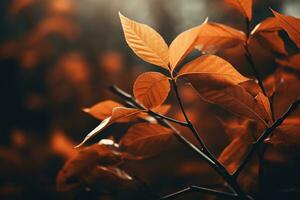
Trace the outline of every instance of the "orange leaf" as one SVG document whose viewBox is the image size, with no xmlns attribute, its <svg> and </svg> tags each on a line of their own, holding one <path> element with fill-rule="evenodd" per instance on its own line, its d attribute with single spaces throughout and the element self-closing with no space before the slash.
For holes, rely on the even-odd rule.
<svg viewBox="0 0 300 200">
<path fill-rule="evenodd" d="M 272 11 L 273 13 L 281 27 L 285 30 L 291 39 L 292 40 L 294 41 L 298 48 L 300 48 L 300 19 L 291 16 L 287 16 L 279 13 L 273 10 Z"/>
<path fill-rule="evenodd" d="M 237 9 L 250 21 L 251 21 L 252 17 L 252 0 L 225 0 L 225 2 L 231 5 Z"/>
<path fill-rule="evenodd" d="M 300 118 L 298 117 L 295 117 L 291 118 L 287 118 L 283 123 L 283 124 L 276 128 L 273 135 L 270 139 L 269 142 L 273 144 L 279 144 L 288 145 L 292 144 L 296 145 L 300 145 Z"/>
<path fill-rule="evenodd" d="M 266 126 L 268 126 L 269 120 L 269 115 L 267 115 L 265 111 L 254 97 L 245 89 L 239 85 L 229 86 L 224 89 L 214 90 L 207 90 L 203 84 L 197 83 L 197 79 L 190 79 L 190 81 L 201 97 L 205 100 L 212 103 L 217 104 L 232 112 L 242 116 L 250 118 L 263 123 Z"/>
<path fill-rule="evenodd" d="M 258 33 L 260 34 L 255 34 L 255 38 L 259 43 L 261 46 L 268 49 L 272 52 L 278 53 L 283 55 L 287 55 L 288 54 L 285 48 L 284 42 L 280 36 L 279 37 L 278 31 L 271 32 L 263 31 L 262 31 Z"/>
<path fill-rule="evenodd" d="M 126 41 L 130 47 L 135 53 L 138 56 L 145 61 L 155 65 L 160 66 L 168 70 L 168 65 L 169 61 L 168 56 L 168 46 L 160 35 L 160 34 L 150 27 L 144 24 L 139 23 L 128 18 L 119 13 Z"/>
<path fill-rule="evenodd" d="M 81 146 L 87 142 L 89 140 L 94 137 L 100 132 L 104 129 L 108 127 L 110 125 L 114 123 L 120 122 L 124 122 L 124 119 L 129 118 L 131 118 L 139 114 L 143 110 L 137 110 L 139 109 L 121 107 L 117 107 L 112 110 L 112 115 L 109 117 L 105 119 L 94 129 L 88 134 L 80 144 L 75 147 L 76 148 L 80 147 Z"/>
<path fill-rule="evenodd" d="M 199 31 L 200 26 L 202 25 L 195 27 L 183 32 L 176 37 L 172 42 L 169 48 L 169 58 L 171 70 L 175 70 L 173 69 L 193 50 L 198 37 Z M 207 18 L 204 23 L 202 24 L 205 24 L 207 20 Z"/>
<path fill-rule="evenodd" d="M 170 90 L 170 84 L 168 78 L 164 75 L 160 73 L 156 72 L 148 72 L 141 74 L 136 80 L 133 87 L 133 91 L 134 95 L 138 102 L 139 102 L 147 108 L 149 109 L 154 108 L 161 105 L 164 102 L 168 95 Z"/>
<path fill-rule="evenodd" d="M 102 180 L 104 177 L 109 178 L 105 175 L 107 171 L 99 170 L 99 167 L 103 168 L 105 167 L 109 168 L 118 164 L 122 162 L 121 153 L 109 148 L 108 146 L 95 144 L 91 146 L 80 149 L 76 155 L 68 160 L 60 171 L 57 177 L 57 189 L 60 191 L 69 191 L 78 189 L 84 184 L 90 184 L 88 185 L 99 183 L 101 180 L 101 184 L 102 188 L 105 184 L 109 183 Z M 113 172 L 114 178 L 126 178 L 123 176 L 119 176 Z M 99 173 L 93 174 L 95 169 Z M 129 181 L 131 179 L 128 177 Z"/>
<path fill-rule="evenodd" d="M 170 141 L 172 134 L 172 130 L 162 126 L 158 124 L 143 123 L 139 123 L 132 126 L 127 132 L 121 140 L 120 143 L 120 148 L 132 154 L 139 156 L 147 157 L 152 156 L 158 153 L 166 147 L 166 146 Z"/>
<path fill-rule="evenodd" d="M 244 33 L 231 27 L 216 23 L 204 23 L 200 28 L 198 38 L 196 44 L 196 48 L 199 50 L 204 53 L 214 53 L 220 50 L 233 47 L 239 44 L 245 43 L 246 42 L 246 38 Z"/>
<path fill-rule="evenodd" d="M 242 134 L 242 135 L 234 139 L 222 152 L 218 159 L 227 169 L 230 173 L 233 173 L 241 163 L 241 162 L 251 146 L 253 140 L 249 133 L 248 135 L 246 132 L 246 134 Z"/>
<path fill-rule="evenodd" d="M 104 120 L 106 118 L 111 116 L 113 108 L 118 107 L 122 107 L 123 105 L 117 102 L 110 100 L 107 100 L 100 102 L 92 106 L 93 107 L 83 109 L 83 111 L 88 113 L 94 117 L 100 120 Z"/>
<path fill-rule="evenodd" d="M 254 29 L 251 31 L 251 35 L 253 35 L 260 32 L 264 32 L 268 31 L 269 32 L 278 31 L 282 29 L 275 17 L 270 17 L 264 20 L 260 23 L 256 25 Z"/>
<path fill-rule="evenodd" d="M 179 72 L 177 78 L 181 77 L 192 78 L 194 81 L 196 78 L 198 84 L 202 83 L 202 90 L 206 87 L 217 89 L 226 87 L 227 86 L 233 85 L 249 80 L 240 74 L 230 63 L 219 57 L 214 55 L 204 55 L 186 64 Z"/>
<path fill-rule="evenodd" d="M 298 70 L 300 70 L 300 53 L 296 54 L 289 56 L 284 59 L 276 59 L 276 62 L 281 65 L 284 66 L 292 68 Z"/>
</svg>

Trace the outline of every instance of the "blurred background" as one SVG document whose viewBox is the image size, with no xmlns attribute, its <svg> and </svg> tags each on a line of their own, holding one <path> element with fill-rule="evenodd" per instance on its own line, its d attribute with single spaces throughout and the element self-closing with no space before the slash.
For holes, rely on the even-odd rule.
<svg viewBox="0 0 300 200">
<path fill-rule="evenodd" d="M 131 92 L 132 84 L 139 73 L 155 69 L 138 58 L 129 48 L 125 42 L 118 15 L 119 11 L 130 18 L 154 27 L 165 39 L 168 44 L 181 32 L 189 28 L 201 24 L 208 16 L 210 21 L 222 23 L 244 30 L 245 26 L 242 15 L 231 7 L 225 5 L 222 0 L 122 0 L 16 0 L 0 0 L 0 68 L 1 107 L 0 136 L 0 199 L 66 199 L 71 197 L 66 194 L 56 192 L 55 181 L 58 172 L 62 167 L 66 159 L 74 154 L 72 147 L 82 139 L 88 131 L 97 125 L 98 121 L 82 112 L 82 108 L 90 106 L 102 100 L 117 98 L 106 89 L 112 84 L 116 84 L 126 91 Z M 300 0 L 256 0 L 254 6 L 254 18 L 251 24 L 252 28 L 260 21 L 272 15 L 268 7 L 286 14 L 300 17 Z M 258 46 L 253 52 L 259 70 L 263 77 L 274 71 L 274 60 L 271 54 Z M 252 76 L 250 68 L 240 53 L 232 48 L 219 54 L 223 57 L 227 58 L 245 75 Z M 181 166 L 181 171 L 184 176 L 196 168 Z M 207 130 L 212 133 L 221 126 L 211 127 L 208 122 L 202 130 Z M 182 91 L 186 96 L 186 104 L 194 100 L 190 92 Z M 205 136 L 210 145 L 217 136 Z M 174 181 L 167 180 L 163 185 L 172 185 Z M 208 121 L 203 115 L 194 118 Z M 225 142 L 221 142 L 220 147 L 216 148 L 216 154 Z M 176 115 L 176 110 L 170 113 Z"/>
</svg>

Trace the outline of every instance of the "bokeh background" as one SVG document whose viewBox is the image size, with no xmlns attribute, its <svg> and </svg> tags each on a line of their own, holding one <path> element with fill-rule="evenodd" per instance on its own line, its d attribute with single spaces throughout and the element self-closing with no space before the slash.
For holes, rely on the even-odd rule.
<svg viewBox="0 0 300 200">
<path fill-rule="evenodd" d="M 73 198 L 67 194 L 56 192 L 55 181 L 58 172 L 63 165 L 66 159 L 74 154 L 72 147 L 80 141 L 88 131 L 97 125 L 98 121 L 82 112 L 82 108 L 90 106 L 100 101 L 115 97 L 107 88 L 113 83 L 130 92 L 135 77 L 140 73 L 154 68 L 141 60 L 131 51 L 125 42 L 118 16 L 119 10 L 126 16 L 154 27 L 165 39 L 168 44 L 181 32 L 189 28 L 201 24 L 208 16 L 210 21 L 222 23 L 244 30 L 245 26 L 243 16 L 220 0 L 109 0 L 0 0 L 0 86 L 1 90 L 0 105 L 1 109 L 0 134 L 0 199 L 64 199 Z M 300 17 L 300 0 L 256 0 L 254 6 L 254 18 L 251 24 L 252 28 L 260 21 L 271 15 L 269 7 L 286 14 Z M 253 50 L 260 73 L 265 77 L 274 70 L 272 55 L 262 48 L 258 48 Z M 230 49 L 221 53 L 222 57 L 227 58 L 245 75 L 252 76 L 250 68 L 238 50 Z M 197 170 L 198 165 L 180 166 L 182 175 L 192 176 L 190 171 Z M 179 184 L 182 179 L 175 181 L 171 179 L 164 179 L 156 188 L 169 185 Z M 221 130 L 220 125 L 216 127 L 206 123 L 202 129 L 212 133 L 217 129 Z M 188 91 L 182 91 L 186 96 L 186 105 L 195 99 Z M 211 147 L 213 141 L 218 140 L 217 136 L 204 136 Z M 199 121 L 209 122 L 207 115 L 195 116 Z M 225 142 L 220 140 L 221 145 L 215 149 L 217 154 Z M 87 199 L 92 196 L 85 193 Z M 176 109 L 171 113 L 176 115 Z M 203 167 L 204 172 L 209 169 Z"/>
</svg>

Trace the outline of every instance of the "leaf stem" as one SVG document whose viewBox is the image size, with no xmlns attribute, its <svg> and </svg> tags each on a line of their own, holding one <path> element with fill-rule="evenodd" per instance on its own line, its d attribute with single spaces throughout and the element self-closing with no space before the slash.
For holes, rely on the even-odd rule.
<svg viewBox="0 0 300 200">
<path fill-rule="evenodd" d="M 300 102 L 300 97 L 298 97 L 290 106 L 286 112 L 279 118 L 273 123 L 273 125 L 266 129 L 261 135 L 252 145 L 252 147 L 245 157 L 243 161 L 236 171 L 234 172 L 233 176 L 237 178 L 240 173 L 244 168 L 255 152 L 264 141 L 278 126 L 282 124 L 285 119 L 296 109 Z"/>
</svg>

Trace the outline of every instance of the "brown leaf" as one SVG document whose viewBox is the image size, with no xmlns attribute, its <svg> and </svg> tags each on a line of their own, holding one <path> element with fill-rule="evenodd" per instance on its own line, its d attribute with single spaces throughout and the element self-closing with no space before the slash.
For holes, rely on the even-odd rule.
<svg viewBox="0 0 300 200">
<path fill-rule="evenodd" d="M 115 151 L 104 145 L 95 144 L 91 146 L 83 148 L 73 157 L 68 160 L 60 171 L 57 178 L 57 189 L 60 191 L 67 191 L 77 189 L 84 183 L 92 183 L 96 179 L 89 175 L 99 165 L 106 167 L 107 166 L 114 165 L 121 162 L 121 154 Z"/>
<path fill-rule="evenodd" d="M 263 32 L 269 32 L 278 31 L 282 29 L 275 17 L 270 17 L 264 20 L 260 23 L 255 26 L 255 28 L 251 31 L 251 35 L 258 34 L 256 33 Z"/>
<path fill-rule="evenodd" d="M 135 53 L 138 56 L 145 61 L 155 65 L 160 66 L 168 70 L 168 65 L 169 61 L 168 56 L 168 46 L 160 35 L 155 30 L 148 26 L 144 24 L 139 23 L 128 18 L 119 13 L 126 41 L 130 47 Z"/>
<path fill-rule="evenodd" d="M 225 2 L 231 5 L 237 9 L 250 21 L 251 21 L 252 17 L 252 0 L 225 0 Z"/>
<path fill-rule="evenodd" d="M 100 102 L 92 106 L 93 107 L 83 109 L 83 111 L 88 113 L 94 117 L 100 120 L 104 120 L 106 118 L 111 116 L 113 108 L 118 107 L 122 107 L 123 105 L 117 102 L 110 100 L 107 100 Z"/>
<path fill-rule="evenodd" d="M 202 83 L 202 90 L 206 90 L 206 87 L 212 89 L 210 88 L 218 89 L 223 88 L 227 86 L 234 85 L 249 80 L 240 74 L 230 63 L 219 57 L 214 55 L 204 55 L 186 64 L 179 72 L 176 78 L 183 77 L 188 79 L 192 78 L 193 80 L 197 80 L 198 84 Z"/>
<path fill-rule="evenodd" d="M 242 44 L 246 42 L 246 38 L 244 33 L 243 32 L 222 24 L 208 22 L 208 23 L 203 24 L 200 28 L 198 38 L 196 42 L 196 48 L 200 51 L 204 53 L 215 53 L 220 50 L 233 47 L 239 44 Z"/>
<path fill-rule="evenodd" d="M 171 70 L 173 71 L 178 64 L 193 50 L 196 43 L 201 25 L 196 27 L 195 27 L 183 32 L 176 37 L 172 42 L 169 48 L 169 59 Z M 204 23 L 202 25 L 206 23 L 207 19 L 206 19 Z"/>
<path fill-rule="evenodd" d="M 143 123 L 140 123 L 133 125 L 127 132 L 121 140 L 120 143 L 120 148 L 127 152 L 128 152 L 134 155 L 146 157 L 152 156 L 159 153 L 162 149 L 163 150 L 170 141 L 172 134 L 172 130 L 162 126 L 158 124 Z"/>
<path fill-rule="evenodd" d="M 276 59 L 276 62 L 281 65 L 284 66 L 292 68 L 298 70 L 300 70 L 300 53 L 296 54 L 295 54 L 287 57 L 283 59 Z"/>
<path fill-rule="evenodd" d="M 259 103 L 246 89 L 239 85 L 236 85 L 217 90 L 203 90 L 203 84 L 198 84 L 197 79 L 195 80 L 190 79 L 193 86 L 198 92 L 201 97 L 205 100 L 212 103 L 217 104 L 232 112 L 242 116 L 250 118 L 263 123 L 266 126 L 268 126 L 269 117 Z"/>
<path fill-rule="evenodd" d="M 230 173 L 233 173 L 241 163 L 241 162 L 251 146 L 253 139 L 250 135 L 250 134 L 245 133 L 247 134 L 243 134 L 231 141 L 231 142 L 222 152 L 218 159 L 226 168 Z"/>
<path fill-rule="evenodd" d="M 255 34 L 255 38 L 261 46 L 265 48 L 270 50 L 271 52 L 278 53 L 283 55 L 287 55 L 288 54 L 285 48 L 285 46 L 284 42 L 280 36 L 279 37 L 278 31 L 271 32 L 267 31 L 262 31 L 258 34 Z"/>
<path fill-rule="evenodd" d="M 296 145 L 300 145 L 300 117 L 290 117 L 286 119 L 285 120 L 282 125 L 281 125 L 275 129 L 273 135 L 268 141 L 269 142 L 276 145 L 289 145 L 293 144 Z"/>
<path fill-rule="evenodd" d="M 272 11 L 279 24 L 287 33 L 291 39 L 292 40 L 294 41 L 298 48 L 300 48 L 300 19 L 291 16 L 287 16 L 279 13 L 273 10 Z"/>
<path fill-rule="evenodd" d="M 170 84 L 168 78 L 164 75 L 160 73 L 156 72 L 148 72 L 141 74 L 136 80 L 133 87 L 133 91 L 134 95 L 138 102 L 145 106 L 145 107 L 149 109 L 154 108 L 161 105 L 166 99 L 169 93 L 170 89 Z"/>
<path fill-rule="evenodd" d="M 99 133 L 104 129 L 111 125 L 111 124 L 119 122 L 124 122 L 124 119 L 129 118 L 135 117 L 137 115 L 141 112 L 143 111 L 141 110 L 137 110 L 139 109 L 121 107 L 117 107 L 113 109 L 112 114 L 111 116 L 105 119 L 94 129 L 87 135 L 86 136 L 82 142 L 75 147 L 76 148 L 80 147 L 81 146 L 87 142 L 89 140 L 95 136 Z"/>
</svg>

